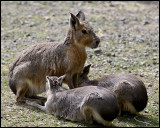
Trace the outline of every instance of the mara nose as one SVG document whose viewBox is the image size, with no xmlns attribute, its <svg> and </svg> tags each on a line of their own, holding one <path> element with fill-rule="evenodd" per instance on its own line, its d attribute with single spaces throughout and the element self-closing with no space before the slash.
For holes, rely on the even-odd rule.
<svg viewBox="0 0 160 128">
<path fill-rule="evenodd" d="M 100 39 L 98 38 L 97 37 L 96 44 L 98 45 L 100 43 Z"/>
</svg>

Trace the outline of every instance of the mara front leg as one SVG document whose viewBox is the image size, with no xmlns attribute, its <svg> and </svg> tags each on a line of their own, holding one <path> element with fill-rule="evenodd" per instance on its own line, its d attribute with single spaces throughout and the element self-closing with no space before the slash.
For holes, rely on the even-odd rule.
<svg viewBox="0 0 160 128">
<path fill-rule="evenodd" d="M 17 88 L 16 97 L 17 95 L 16 101 L 19 102 L 24 102 L 25 100 L 25 95 L 29 88 L 27 83 L 25 82 L 21 83 L 19 82 L 18 86 L 17 84 Z"/>
<path fill-rule="evenodd" d="M 72 77 L 73 85 L 74 88 L 77 88 L 78 86 L 78 77 L 79 73 L 75 73 Z"/>
<path fill-rule="evenodd" d="M 45 112 L 48 113 L 47 109 L 46 111 L 46 106 L 43 106 L 32 101 L 28 100 L 24 101 L 27 103 L 25 104 L 29 104 L 28 105 L 36 107 Z"/>
<path fill-rule="evenodd" d="M 70 89 L 72 89 L 76 87 L 75 83 L 76 83 L 78 78 L 77 77 L 76 75 L 68 74 L 66 74 L 65 80 L 68 85 Z"/>
</svg>

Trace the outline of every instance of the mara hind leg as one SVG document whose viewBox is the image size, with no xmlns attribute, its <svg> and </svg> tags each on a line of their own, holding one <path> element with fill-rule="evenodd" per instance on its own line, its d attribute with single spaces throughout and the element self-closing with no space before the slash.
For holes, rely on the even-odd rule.
<svg viewBox="0 0 160 128">
<path fill-rule="evenodd" d="M 134 115 L 138 115 L 139 113 L 135 108 L 131 102 L 127 101 L 120 101 L 119 104 L 119 115 L 122 115 L 126 112 L 128 112 Z"/>
<path fill-rule="evenodd" d="M 102 124 L 107 127 L 110 126 L 111 126 L 112 121 L 108 121 L 103 119 L 102 117 L 97 111 L 93 110 L 92 113 L 93 111 L 93 119 L 99 123 Z"/>
<path fill-rule="evenodd" d="M 119 116 L 123 114 L 122 113 L 123 103 L 121 102 L 119 102 L 119 115 L 118 113 Z"/>
<path fill-rule="evenodd" d="M 80 74 L 76 73 L 75 74 L 67 73 L 66 73 L 66 76 L 64 81 L 66 82 L 64 83 L 67 83 L 70 89 L 77 88 L 78 86 L 78 75 Z"/>
<path fill-rule="evenodd" d="M 80 74 L 77 73 L 73 75 L 72 78 L 74 88 L 77 88 L 78 86 L 78 75 Z"/>
<path fill-rule="evenodd" d="M 85 106 L 83 108 L 83 112 L 84 118 L 87 122 L 92 123 L 93 123 L 93 116 L 92 111 L 89 107 Z"/>
<path fill-rule="evenodd" d="M 67 73 L 64 81 L 66 82 L 64 83 L 67 83 L 70 89 L 73 89 L 74 87 L 74 83 L 73 85 L 74 82 L 72 74 L 71 76 L 70 73 Z"/>
<path fill-rule="evenodd" d="M 133 94 L 134 96 L 135 91 L 134 89 L 134 85 L 128 81 L 127 80 L 123 80 L 121 81 L 115 85 L 113 90 L 115 93 L 119 102 L 119 109 L 120 107 L 119 115 L 123 114 L 122 113 L 122 111 L 127 111 L 133 114 L 136 114 L 137 116 L 138 113 L 133 105 L 131 101 L 135 100 L 134 99 Z"/>
<path fill-rule="evenodd" d="M 19 102 L 24 102 L 25 98 L 25 95 L 29 88 L 27 83 L 23 83 L 21 84 L 20 84 L 16 86 L 17 90 L 16 97 L 17 95 L 16 101 Z"/>
<path fill-rule="evenodd" d="M 85 118 L 85 120 L 89 122 L 89 123 L 93 123 L 93 121 L 95 121 L 100 124 L 104 124 L 103 125 L 108 127 L 109 126 L 111 125 L 112 121 L 108 121 L 103 119 L 99 113 L 92 108 L 87 106 L 83 107 L 83 114 Z"/>
<path fill-rule="evenodd" d="M 127 111 L 134 115 L 138 115 L 139 113 L 132 104 L 133 103 L 127 102 L 129 101 L 124 101 L 121 109 L 123 110 L 121 111 Z"/>
</svg>

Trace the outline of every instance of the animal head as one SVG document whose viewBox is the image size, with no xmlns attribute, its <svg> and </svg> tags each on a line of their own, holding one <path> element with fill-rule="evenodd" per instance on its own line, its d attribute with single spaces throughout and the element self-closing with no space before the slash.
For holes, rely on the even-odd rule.
<svg viewBox="0 0 160 128">
<path fill-rule="evenodd" d="M 90 80 L 89 79 L 88 76 L 91 65 L 90 63 L 89 65 L 85 66 L 81 72 L 80 72 L 78 81 L 78 85 L 80 85 L 86 81 Z"/>
<path fill-rule="evenodd" d="M 46 90 L 52 90 L 59 91 L 63 90 L 62 85 L 63 81 L 65 77 L 65 75 L 59 77 L 55 76 L 46 76 Z"/>
<path fill-rule="evenodd" d="M 85 46 L 92 48 L 97 48 L 100 42 L 100 41 L 99 37 L 97 37 L 93 30 L 93 29 L 85 19 L 85 16 L 83 12 L 81 11 L 79 11 L 79 12 L 76 16 L 71 13 L 69 14 L 71 14 L 70 23 L 70 27 L 72 31 L 74 41 L 79 44 Z"/>
</svg>

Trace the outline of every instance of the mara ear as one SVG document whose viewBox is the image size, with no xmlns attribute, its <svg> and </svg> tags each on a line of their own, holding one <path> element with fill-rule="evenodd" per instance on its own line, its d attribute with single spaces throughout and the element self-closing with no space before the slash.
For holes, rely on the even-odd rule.
<svg viewBox="0 0 160 128">
<path fill-rule="evenodd" d="M 80 25 L 79 19 L 74 15 L 71 13 L 69 14 L 71 14 L 70 23 L 71 28 L 76 31 Z"/>
<path fill-rule="evenodd" d="M 49 81 L 49 76 L 46 76 L 46 81 Z"/>
<path fill-rule="evenodd" d="M 62 83 L 66 76 L 65 73 L 64 75 L 59 77 L 58 80 L 59 83 Z"/>
<path fill-rule="evenodd" d="M 89 73 L 90 68 L 92 64 L 90 64 L 86 66 L 83 68 L 82 74 L 81 72 L 80 77 L 85 76 L 87 76 Z"/>
<path fill-rule="evenodd" d="M 85 21 L 85 14 L 80 10 L 76 16 L 77 17 L 82 21 Z"/>
<path fill-rule="evenodd" d="M 85 66 L 83 70 L 84 73 L 88 73 L 86 74 L 88 75 L 90 68 L 92 64 L 88 64 L 90 65 Z"/>
<path fill-rule="evenodd" d="M 46 76 L 46 88 L 47 90 L 51 88 L 50 80 L 49 76 Z"/>
</svg>

